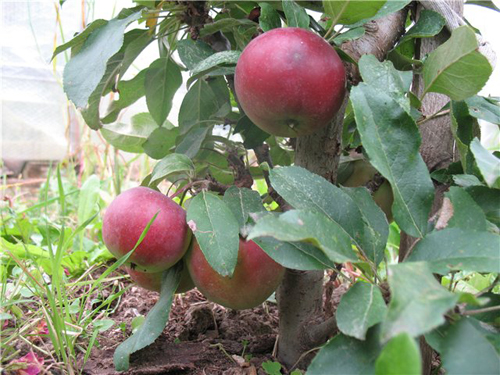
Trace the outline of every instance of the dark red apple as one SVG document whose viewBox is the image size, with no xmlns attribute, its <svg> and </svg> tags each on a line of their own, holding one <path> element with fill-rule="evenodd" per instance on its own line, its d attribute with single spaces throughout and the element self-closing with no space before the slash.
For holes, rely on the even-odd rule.
<svg viewBox="0 0 500 375">
<path fill-rule="evenodd" d="M 244 50 L 237 63 L 235 75 L 235 88 L 238 99 L 245 113 L 258 127 L 271 134 L 279 136 L 294 137 L 312 134 L 329 123 L 339 109 L 343 100 L 345 91 L 345 70 L 342 62 L 335 50 L 322 38 L 312 32 L 300 28 L 288 27 L 270 30 L 251 41 Z"/>
<path fill-rule="evenodd" d="M 144 229 L 158 211 L 158 215 L 142 242 L 128 260 L 128 264 L 134 264 L 133 269 L 150 272 L 159 272 L 169 268 L 180 260 L 186 252 L 191 238 L 191 233 L 186 223 L 186 215 L 184 209 L 161 193 L 146 187 L 137 187 L 120 194 L 111 204 L 104 215 L 102 233 L 104 242 L 110 252 L 118 258 L 126 254 L 133 249 Z"/>
<path fill-rule="evenodd" d="M 237 264 L 232 277 L 223 277 L 212 268 L 206 260 L 196 240 L 193 238 L 193 244 L 186 258 L 186 263 L 193 282 L 203 295 L 209 300 L 226 307 L 238 310 L 252 308 L 262 303 L 276 290 L 282 279 L 285 269 L 269 257 L 255 242 L 240 240 Z"/>
<path fill-rule="evenodd" d="M 133 269 L 129 267 L 125 267 L 125 269 L 130 276 L 133 281 L 139 286 L 145 289 L 157 292 L 160 292 L 161 288 L 161 282 L 162 272 L 156 272 L 152 273 L 148 272 L 143 272 Z M 194 288 L 194 284 L 192 280 L 186 267 L 185 266 L 181 272 L 181 276 L 180 283 L 175 293 L 184 293 Z"/>
</svg>

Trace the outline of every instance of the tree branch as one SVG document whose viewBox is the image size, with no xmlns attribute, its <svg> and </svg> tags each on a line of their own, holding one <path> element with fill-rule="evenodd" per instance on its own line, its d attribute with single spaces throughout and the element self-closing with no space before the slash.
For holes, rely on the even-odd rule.
<svg viewBox="0 0 500 375">
<path fill-rule="evenodd" d="M 325 341 L 336 327 L 336 322 L 334 318 L 325 319 L 321 317 L 323 297 L 323 271 L 295 271 L 287 269 L 284 279 L 277 293 L 280 315 L 280 336 L 278 348 L 278 360 L 288 368 L 304 357 L 306 361 L 310 357 L 301 355 L 320 343 Z M 343 104 L 334 119 L 329 125 L 312 135 L 297 138 L 295 164 L 303 167 L 314 173 L 322 176 L 332 183 L 336 182 L 337 172 L 341 149 L 340 139 L 342 132 L 345 110 L 349 98 L 346 93 Z M 369 23 L 366 27 L 366 34 L 355 41 L 345 43 L 340 47 L 357 61 L 363 54 L 374 54 L 379 60 L 383 59 L 403 33 L 407 10 L 406 9 Z M 359 72 L 352 63 L 347 68 L 347 75 L 350 82 L 355 83 L 359 82 Z"/>
<path fill-rule="evenodd" d="M 467 24 L 461 15 L 454 10 L 446 1 L 438 0 L 426 0 L 420 2 L 424 8 L 435 11 L 443 16 L 445 20 L 447 29 L 451 33 L 455 29 L 461 26 L 467 25 Z M 492 66 L 492 68 L 495 68 L 497 59 L 495 52 L 488 41 L 486 41 L 480 34 L 476 34 L 479 46 L 478 45 L 479 52 L 483 54 L 488 60 Z"/>
<path fill-rule="evenodd" d="M 491 306 L 485 308 L 473 310 L 468 310 L 464 311 L 461 315 L 467 316 L 480 314 L 488 312 L 496 311 L 500 310 L 500 306 Z"/>
</svg>

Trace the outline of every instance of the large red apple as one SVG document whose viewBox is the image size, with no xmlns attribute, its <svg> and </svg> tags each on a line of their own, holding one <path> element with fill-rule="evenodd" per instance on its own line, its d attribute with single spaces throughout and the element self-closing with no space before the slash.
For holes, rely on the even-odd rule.
<svg viewBox="0 0 500 375">
<path fill-rule="evenodd" d="M 282 279 L 285 269 L 269 257 L 255 242 L 240 240 L 237 264 L 232 277 L 223 277 L 214 270 L 206 260 L 196 240 L 194 238 L 192 246 L 187 255 L 186 263 L 193 282 L 203 295 L 210 300 L 226 307 L 238 310 L 252 308 L 262 303 L 276 290 Z"/>
<path fill-rule="evenodd" d="M 133 249 L 144 229 L 157 212 L 159 213 L 144 239 L 128 260 L 132 268 L 142 271 L 153 272 L 159 272 L 169 268 L 180 260 L 186 252 L 191 238 L 191 233 L 186 223 L 186 215 L 184 210 L 169 198 L 159 192 L 146 187 L 137 187 L 120 194 L 111 204 L 104 215 L 102 232 L 104 242 L 108 249 L 118 258 L 126 254 Z"/>
<path fill-rule="evenodd" d="M 345 90 L 345 70 L 342 62 L 335 50 L 322 38 L 312 32 L 299 28 L 290 27 L 270 30 L 251 41 L 244 50 L 237 63 L 235 75 L 235 88 L 238 99 L 245 113 L 258 127 L 271 134 L 279 136 L 293 137 L 311 134 L 328 124 L 341 106 Z"/>
<path fill-rule="evenodd" d="M 143 272 L 133 269 L 129 267 L 125 267 L 125 269 L 128 273 L 133 281 L 139 286 L 145 289 L 157 292 L 160 292 L 161 288 L 161 281 L 163 272 Z M 177 289 L 176 288 L 176 293 L 184 293 L 194 288 L 194 284 L 192 280 L 186 267 L 185 266 L 181 272 L 181 277 L 179 285 Z"/>
</svg>

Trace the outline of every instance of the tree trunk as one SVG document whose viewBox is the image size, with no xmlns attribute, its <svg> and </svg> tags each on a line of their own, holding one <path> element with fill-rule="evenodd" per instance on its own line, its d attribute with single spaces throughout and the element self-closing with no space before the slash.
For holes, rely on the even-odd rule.
<svg viewBox="0 0 500 375">
<path fill-rule="evenodd" d="M 423 123 L 420 127 L 420 132 L 422 139 L 420 151 L 429 171 L 445 168 L 455 159 L 454 146 L 454 138 L 451 129 L 451 123 L 450 116 L 446 115 L 432 119 Z M 443 29 L 440 34 L 433 38 L 422 38 L 417 45 L 416 58 L 419 59 L 430 53 L 449 38 L 450 33 L 447 29 Z M 449 102 L 449 98 L 445 95 L 434 93 L 428 93 L 422 101 L 421 113 L 426 117 L 438 112 L 445 105 Z M 420 346 L 422 358 L 422 370 L 423 374 L 430 374 L 433 350 L 426 342 L 422 336 L 420 342 Z M 402 232 L 399 253 L 399 260 L 402 261 L 407 258 L 416 241 L 416 239 Z M 436 185 L 435 196 L 430 216 L 431 218 L 441 208 L 443 200 L 443 195 L 449 186 L 441 185 Z M 415 75 L 413 83 L 412 92 L 420 97 L 424 88 L 423 79 L 422 75 Z M 447 0 L 450 7 L 459 15 L 463 15 L 463 1 L 459 1 Z M 417 8 L 417 18 L 423 6 L 419 4 Z"/>
<path fill-rule="evenodd" d="M 328 337 L 332 335 L 336 327 L 336 322 L 334 317 L 325 320 L 322 313 L 323 271 L 299 271 L 287 270 L 283 281 L 277 293 L 280 318 L 278 348 L 278 361 L 284 366 L 289 369 L 297 365 L 299 360 L 305 359 L 304 364 L 310 359 L 300 357 L 309 350 L 324 343 Z M 337 170 L 341 148 L 340 138 L 342 133 L 344 113 L 348 100 L 347 94 L 342 106 L 335 118 L 328 126 L 312 135 L 297 138 L 295 165 L 301 166 L 312 172 L 322 176 L 332 183 L 336 182 Z M 381 61 L 394 45 L 404 31 L 404 27 L 407 11 L 403 10 L 369 23 L 365 25 L 366 31 L 365 35 L 357 40 L 343 44 L 341 48 L 357 61 L 364 54 L 373 54 Z M 347 77 L 352 84 L 359 82 L 359 74 L 354 66 L 349 66 L 347 70 Z"/>
</svg>

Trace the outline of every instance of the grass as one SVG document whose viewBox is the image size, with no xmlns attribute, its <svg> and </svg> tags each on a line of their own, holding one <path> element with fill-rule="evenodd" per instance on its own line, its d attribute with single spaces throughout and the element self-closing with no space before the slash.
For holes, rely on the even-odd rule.
<svg viewBox="0 0 500 375">
<path fill-rule="evenodd" d="M 126 188 L 137 184 L 127 172 L 139 167 L 139 176 L 144 163 L 142 156 L 128 162 L 113 151 L 113 155 L 101 158 L 109 165 L 100 170 L 101 177 L 76 173 L 71 163 L 67 162 L 48 171 L 47 179 L 38 191 L 28 193 L 19 185 L 9 192 L 14 196 L 3 201 L 0 207 L 0 329 L 0 371 L 13 371 L 30 366 L 42 366 L 45 370 L 56 368 L 68 374 L 80 373 L 94 346 L 98 344 L 100 334 L 115 326 L 115 322 L 109 318 L 127 289 L 123 283 L 125 276 L 113 272 L 123 262 L 116 262 L 102 243 L 100 212 L 119 191 L 122 185 Z M 5 179 L 2 189 L 5 194 L 9 187 Z M 43 364 L 36 363 L 38 358 Z"/>
</svg>

